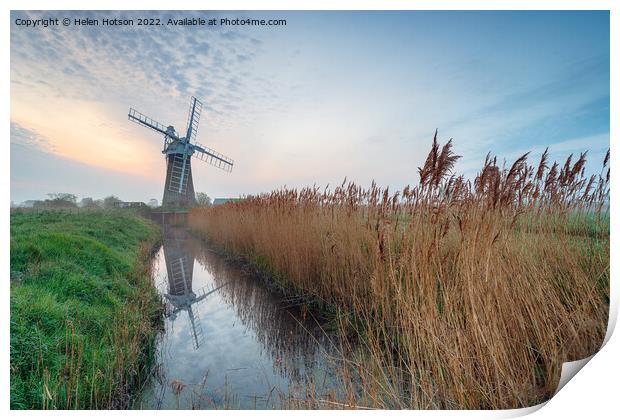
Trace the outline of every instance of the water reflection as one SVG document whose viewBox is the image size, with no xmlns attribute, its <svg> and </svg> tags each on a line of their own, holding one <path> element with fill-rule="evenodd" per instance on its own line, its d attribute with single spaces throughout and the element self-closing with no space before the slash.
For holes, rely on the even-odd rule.
<svg viewBox="0 0 620 420">
<path fill-rule="evenodd" d="M 215 285 L 222 289 L 221 298 L 235 310 L 236 316 L 245 326 L 254 332 L 256 340 L 269 354 L 278 373 L 298 383 L 302 383 L 309 379 L 306 373 L 315 371 L 325 349 L 332 347 L 328 337 L 317 322 L 304 310 L 283 299 L 275 297 L 267 288 L 257 284 L 257 280 L 249 275 L 240 275 L 238 268 L 230 267 L 220 256 L 208 251 L 197 255 L 198 261 L 212 273 Z M 236 278 L 234 282 L 227 283 L 230 278 Z"/>
<path fill-rule="evenodd" d="M 199 348 L 204 336 L 196 304 L 215 292 L 218 288 L 207 290 L 206 286 L 195 292 L 192 288 L 192 283 L 194 263 L 194 251 L 191 246 L 190 237 L 185 229 L 165 227 L 163 245 L 163 251 L 167 275 L 167 292 L 163 294 L 168 304 L 165 315 L 174 322 L 179 312 L 186 311 L 190 322 L 194 348 Z"/>
<path fill-rule="evenodd" d="M 333 346 L 319 324 L 306 312 L 275 296 L 251 275 L 228 263 L 183 228 L 164 226 L 163 246 L 154 262 L 156 270 L 156 284 L 166 303 L 165 332 L 159 343 L 157 375 L 150 381 L 136 403 L 136 408 L 278 408 L 282 399 L 298 396 L 303 399 L 309 389 L 318 396 L 335 387 L 333 353 Z"/>
</svg>

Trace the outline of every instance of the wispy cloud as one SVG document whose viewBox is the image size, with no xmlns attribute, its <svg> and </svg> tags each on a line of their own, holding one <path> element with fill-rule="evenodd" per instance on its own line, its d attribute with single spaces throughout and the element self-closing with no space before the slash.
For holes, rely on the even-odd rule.
<svg viewBox="0 0 620 420">
<path fill-rule="evenodd" d="M 96 101 L 140 104 L 155 114 L 167 115 L 170 108 L 184 108 L 190 95 L 200 96 L 208 105 L 212 124 L 224 123 L 228 119 L 245 119 L 252 110 L 243 104 L 251 103 L 254 96 L 263 99 L 268 87 L 263 83 L 255 83 L 240 75 L 250 65 L 262 43 L 259 39 L 236 30 L 174 28 L 152 29 L 87 27 L 83 28 L 70 27 L 64 29 L 40 31 L 12 30 L 12 82 L 26 89 L 37 89 L 42 95 L 70 97 Z M 74 12 L 72 18 L 109 18 L 120 17 L 137 19 L 145 16 L 145 12 Z M 14 12 L 14 16 L 33 19 L 50 14 L 46 12 Z M 147 16 L 160 18 L 163 22 L 174 15 L 170 12 L 149 12 Z M 197 13 L 211 18 L 213 14 Z M 47 90 L 41 90 L 41 85 L 48 86 Z M 64 16 L 63 12 L 56 12 L 57 16 Z"/>
<path fill-rule="evenodd" d="M 56 147 L 46 138 L 33 131 L 23 127 L 16 123 L 12 122 L 10 124 L 10 139 L 11 145 L 23 146 L 47 152 L 54 152 Z"/>
<path fill-rule="evenodd" d="M 287 27 L 65 27 L 38 30 L 11 27 L 11 120 L 17 132 L 25 130 L 35 134 L 20 141 L 52 151 L 58 156 L 119 174 L 141 175 L 150 182 L 163 182 L 162 138 L 126 120 L 129 105 L 164 124 L 184 130 L 189 96 L 201 97 L 205 105 L 198 140 L 235 159 L 234 173 L 223 174 L 201 165 L 194 166 L 196 187 L 217 196 L 260 192 L 281 185 L 324 184 L 337 182 L 346 176 L 366 184 L 372 179 L 397 187 L 417 181 L 415 168 L 421 164 L 436 127 L 442 139 L 454 138 L 456 152 L 464 156 L 457 169 L 471 173 L 478 168 L 487 151 L 509 157 L 522 150 L 538 150 L 548 145 L 559 152 L 572 145 L 592 150 L 591 159 L 609 142 L 609 21 L 604 12 L 539 13 L 425 12 L 124 12 L 12 12 L 12 21 L 17 17 L 125 18 L 238 17 L 248 16 L 287 18 Z"/>
</svg>

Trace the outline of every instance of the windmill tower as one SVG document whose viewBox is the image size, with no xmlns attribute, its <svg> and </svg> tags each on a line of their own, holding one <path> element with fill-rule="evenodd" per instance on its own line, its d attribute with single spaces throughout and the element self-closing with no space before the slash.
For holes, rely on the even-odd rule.
<svg viewBox="0 0 620 420">
<path fill-rule="evenodd" d="M 193 96 L 190 102 L 186 134 L 181 138 L 172 125 L 165 126 L 132 108 L 129 108 L 128 119 L 143 126 L 150 128 L 164 135 L 164 140 L 162 153 L 166 156 L 167 167 L 162 204 L 163 208 L 186 208 L 195 205 L 195 196 L 191 166 L 191 158 L 194 157 L 228 172 L 232 172 L 233 160 L 211 149 L 196 142 L 198 126 L 202 109 L 202 103 Z"/>
</svg>

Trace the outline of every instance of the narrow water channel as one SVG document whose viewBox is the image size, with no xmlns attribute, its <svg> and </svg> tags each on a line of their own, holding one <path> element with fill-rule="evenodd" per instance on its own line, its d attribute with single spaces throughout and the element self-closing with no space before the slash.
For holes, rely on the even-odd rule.
<svg viewBox="0 0 620 420">
<path fill-rule="evenodd" d="M 239 408 L 244 409 L 281 408 L 283 404 L 306 399 L 308 391 L 317 398 L 333 393 L 336 388 L 336 363 L 331 341 L 315 320 L 268 290 L 257 280 L 237 267 L 228 263 L 209 248 L 205 242 L 194 237 L 183 227 L 164 226 L 164 243 L 153 261 L 154 283 L 165 302 L 165 329 L 158 342 L 156 367 L 153 374 L 136 400 L 134 407 L 138 409 Z"/>
</svg>

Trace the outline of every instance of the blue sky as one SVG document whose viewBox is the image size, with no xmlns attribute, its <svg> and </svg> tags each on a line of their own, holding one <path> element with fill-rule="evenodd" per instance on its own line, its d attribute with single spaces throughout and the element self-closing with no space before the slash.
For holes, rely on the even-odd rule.
<svg viewBox="0 0 620 420">
<path fill-rule="evenodd" d="M 159 135 L 127 121 L 127 109 L 132 106 L 157 120 L 184 130 L 190 95 L 200 97 L 205 104 L 197 140 L 236 160 L 232 175 L 195 161 L 194 186 L 214 197 L 239 196 L 286 186 L 339 184 L 345 176 L 367 186 L 373 180 L 396 189 L 418 181 L 416 169 L 424 159 L 436 128 L 442 141 L 454 138 L 455 151 L 463 156 L 456 170 L 473 177 L 488 151 L 510 160 L 531 149 L 535 158 L 549 145 L 554 160 L 588 149 L 592 171 L 597 170 L 609 143 L 609 16 L 607 12 L 534 12 L 111 12 L 11 12 L 11 199 L 17 202 L 58 191 L 96 197 L 115 194 L 126 200 L 161 199 L 165 166 Z M 15 18 L 68 17 L 170 17 L 256 17 L 287 19 L 287 25 L 282 27 L 26 28 L 15 26 Z"/>
</svg>

